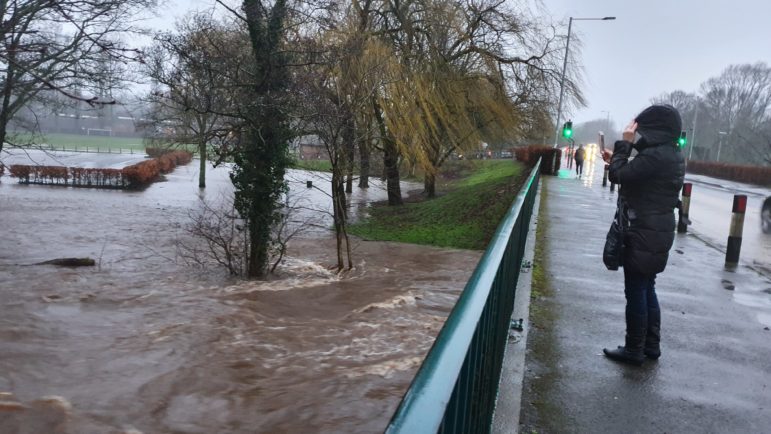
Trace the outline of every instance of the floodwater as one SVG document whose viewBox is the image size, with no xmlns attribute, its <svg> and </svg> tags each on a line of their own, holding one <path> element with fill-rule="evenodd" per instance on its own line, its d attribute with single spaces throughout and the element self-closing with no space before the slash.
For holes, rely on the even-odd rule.
<svg viewBox="0 0 771 434">
<path fill-rule="evenodd" d="M 0 312 L 0 433 L 10 433 L 369 433 L 383 430 L 478 259 L 479 252 L 439 249 L 393 243 L 354 242 L 355 269 L 338 276 L 327 269 L 334 261 L 334 242 L 327 231 L 329 206 L 322 174 L 290 171 L 288 179 L 302 210 L 297 220 L 315 228 L 290 243 L 289 259 L 269 282 L 237 282 L 218 270 L 192 269 L 176 259 L 176 243 L 202 195 L 214 201 L 229 190 L 226 169 L 209 170 L 207 192 L 198 193 L 196 162 L 178 169 L 142 193 L 19 185 L 7 175 L 0 180 Z M 30 265 L 47 259 L 87 255 L 98 260 L 98 267 L 76 269 Z M 368 192 L 355 190 L 352 201 L 358 209 L 386 196 L 377 180 Z M 311 180 L 321 189 L 305 189 L 305 180 Z M 317 214 L 315 225 L 306 223 Z"/>
</svg>

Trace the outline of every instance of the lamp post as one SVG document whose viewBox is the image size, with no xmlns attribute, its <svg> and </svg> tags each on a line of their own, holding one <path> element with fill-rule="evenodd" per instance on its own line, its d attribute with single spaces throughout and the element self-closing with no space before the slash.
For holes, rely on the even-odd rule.
<svg viewBox="0 0 771 434">
<path fill-rule="evenodd" d="M 688 154 L 688 160 L 690 160 L 692 156 L 693 146 L 694 148 L 696 137 L 696 130 L 699 112 L 700 103 L 701 102 L 698 96 L 696 102 L 695 112 L 691 132 L 692 132 L 691 137 Z"/>
<path fill-rule="evenodd" d="M 602 113 L 606 113 L 607 114 L 606 119 L 606 124 L 605 133 L 608 134 L 609 132 L 610 122 L 609 124 L 610 112 L 605 110 L 604 110 L 600 112 Z"/>
<path fill-rule="evenodd" d="M 616 17 L 588 18 L 578 18 L 570 17 L 566 45 L 564 60 L 560 83 L 560 94 L 558 104 L 556 123 L 556 127 L 554 148 L 558 147 L 559 134 L 561 126 L 560 127 L 561 117 L 561 111 L 564 94 L 564 86 L 567 62 L 568 62 L 570 40 L 572 28 L 572 22 L 581 20 L 582 21 L 596 20 L 603 21 L 616 19 Z"/>
<path fill-rule="evenodd" d="M 719 163 L 720 159 L 721 150 L 723 142 L 723 137 L 729 134 L 727 133 L 729 132 L 719 131 L 718 133 L 720 137 L 718 150 L 716 160 L 717 163 L 718 161 Z"/>
</svg>

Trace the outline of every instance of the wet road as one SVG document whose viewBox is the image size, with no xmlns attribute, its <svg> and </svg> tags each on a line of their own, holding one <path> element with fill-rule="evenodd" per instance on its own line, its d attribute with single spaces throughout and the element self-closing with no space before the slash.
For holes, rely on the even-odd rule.
<svg viewBox="0 0 771 434">
<path fill-rule="evenodd" d="M 694 183 L 691 201 L 690 218 L 694 224 L 688 228 L 724 250 L 727 242 L 732 212 L 733 194 L 744 194 L 748 196 L 747 210 L 745 217 L 740 261 L 764 267 L 771 275 L 771 234 L 764 234 L 761 229 L 760 214 L 762 204 L 766 197 L 771 196 L 771 189 L 751 185 L 732 182 L 704 176 L 688 174 L 685 181 Z"/>
<path fill-rule="evenodd" d="M 725 252 L 732 213 L 733 194 L 744 194 L 748 196 L 747 210 L 745 217 L 741 255 L 740 260 L 744 263 L 754 265 L 764 270 L 771 276 L 771 234 L 763 234 L 760 224 L 760 211 L 764 198 L 771 196 L 771 189 L 698 175 L 686 174 L 686 182 L 693 183 L 690 213 L 690 218 L 693 224 L 689 227 L 689 231 L 699 236 L 709 243 Z M 601 188 L 604 165 L 600 158 L 590 154 L 585 162 L 584 175 L 580 181 L 584 186 Z M 575 172 L 563 169 L 562 176 L 575 179 Z M 609 195 L 608 200 L 616 200 L 617 195 Z"/>
<path fill-rule="evenodd" d="M 316 210 L 328 210 L 322 175 L 291 171 L 288 179 L 304 205 L 300 220 L 316 215 L 318 225 L 291 244 L 287 263 L 270 282 L 235 282 L 220 271 L 191 269 L 176 259 L 176 241 L 201 196 L 215 201 L 230 188 L 225 170 L 210 171 L 208 189 L 201 195 L 195 183 L 197 164 L 191 163 L 140 193 L 18 185 L 7 175 L 0 180 L 0 221 L 5 229 L 0 241 L 0 392 L 0 433 L 53 432 L 70 434 L 143 433 L 381 433 L 479 257 L 479 253 L 388 243 L 354 242 L 355 269 L 343 275 L 331 274 L 326 267 L 334 262 L 334 242 L 323 229 L 329 217 Z M 90 256 L 99 259 L 100 267 L 69 269 L 27 264 L 62 256 Z M 375 188 L 354 193 L 353 202 L 361 206 L 386 194 L 374 179 Z M 310 175 L 322 190 L 304 188 Z"/>
</svg>

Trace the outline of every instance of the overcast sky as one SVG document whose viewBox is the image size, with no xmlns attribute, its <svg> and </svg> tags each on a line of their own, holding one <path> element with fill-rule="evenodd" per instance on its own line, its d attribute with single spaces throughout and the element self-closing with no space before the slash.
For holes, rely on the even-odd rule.
<svg viewBox="0 0 771 434">
<path fill-rule="evenodd" d="M 622 127 L 649 103 L 651 97 L 674 90 L 696 91 L 701 83 L 710 77 L 717 75 L 730 64 L 765 62 L 771 65 L 771 0 L 543 0 L 555 21 L 575 17 L 593 17 L 616 16 L 616 21 L 574 21 L 573 30 L 583 39 L 581 60 L 584 67 L 584 88 L 588 106 L 572 113 L 574 123 L 604 117 L 603 109 L 610 112 L 618 127 Z"/>
<path fill-rule="evenodd" d="M 616 16 L 616 21 L 574 21 L 573 34 L 579 35 L 582 41 L 581 62 L 584 68 L 584 89 L 588 106 L 569 114 L 575 123 L 605 117 L 607 110 L 618 127 L 622 127 L 648 104 L 652 97 L 674 90 L 696 91 L 701 83 L 710 77 L 717 75 L 730 64 L 764 62 L 771 64 L 771 0 L 542 0 L 555 22 L 563 20 L 567 23 L 568 17 L 593 17 Z M 171 28 L 176 18 L 192 10 L 210 7 L 214 0 L 173 0 L 160 2 L 163 6 L 151 23 L 155 28 Z"/>
</svg>

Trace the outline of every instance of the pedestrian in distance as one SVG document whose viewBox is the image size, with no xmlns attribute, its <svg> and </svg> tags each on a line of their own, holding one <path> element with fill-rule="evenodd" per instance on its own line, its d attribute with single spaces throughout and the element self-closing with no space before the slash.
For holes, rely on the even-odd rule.
<svg viewBox="0 0 771 434">
<path fill-rule="evenodd" d="M 583 165 L 585 158 L 585 150 L 581 143 L 578 148 L 574 154 L 574 158 L 576 166 L 576 174 L 578 178 L 581 178 L 583 169 Z"/>
<path fill-rule="evenodd" d="M 660 331 L 661 313 L 655 289 L 656 275 L 664 271 L 674 239 L 675 223 L 674 213 L 684 181 L 685 167 L 684 158 L 677 144 L 682 124 L 680 113 L 670 105 L 653 105 L 642 111 L 624 130 L 622 140 L 616 142 L 612 154 L 607 150 L 603 150 L 603 159 L 609 163 L 609 179 L 620 186 L 619 199 L 627 210 L 628 226 L 624 232 L 621 262 L 624 272 L 626 307 L 625 311 L 626 325 L 625 345 L 603 350 L 606 357 L 616 361 L 640 366 L 646 357 L 655 360 L 661 356 Z M 633 149 L 637 151 L 637 155 L 629 160 Z M 641 137 L 635 142 L 636 133 Z"/>
</svg>

